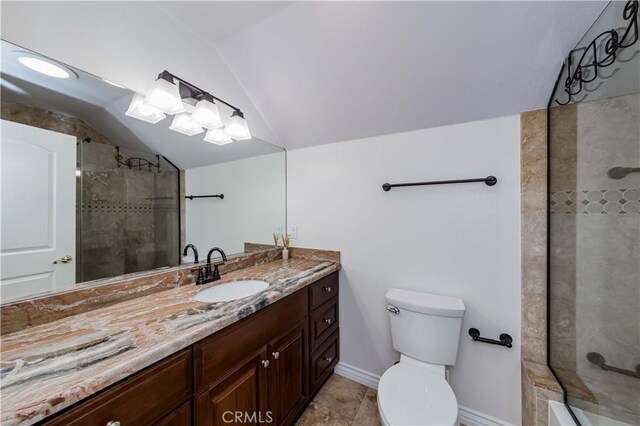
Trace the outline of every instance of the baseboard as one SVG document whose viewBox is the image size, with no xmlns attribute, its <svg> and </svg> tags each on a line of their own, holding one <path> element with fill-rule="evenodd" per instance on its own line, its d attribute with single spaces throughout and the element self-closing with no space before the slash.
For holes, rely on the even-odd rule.
<svg viewBox="0 0 640 426">
<path fill-rule="evenodd" d="M 342 362 L 339 362 L 334 369 L 334 373 L 346 378 L 374 389 L 377 389 L 380 378 L 381 377 L 372 373 Z"/>
<path fill-rule="evenodd" d="M 459 416 L 458 420 L 459 424 L 463 424 L 466 426 L 510 426 L 509 423 L 497 418 L 491 416 L 463 406 L 459 406 Z"/>
<path fill-rule="evenodd" d="M 335 374 L 339 375 L 371 388 L 377 389 L 380 378 L 380 376 L 367 371 L 339 361 L 334 370 Z M 467 426 L 509 426 L 509 423 L 488 415 L 463 406 L 459 406 L 459 422 Z"/>
</svg>

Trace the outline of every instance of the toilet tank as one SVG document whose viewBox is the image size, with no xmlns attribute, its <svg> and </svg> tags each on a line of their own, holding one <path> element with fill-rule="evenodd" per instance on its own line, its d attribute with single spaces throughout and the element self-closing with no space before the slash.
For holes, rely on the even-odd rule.
<svg viewBox="0 0 640 426">
<path fill-rule="evenodd" d="M 393 288 L 388 291 L 386 295 L 390 317 L 393 346 L 400 353 L 425 362 L 442 365 L 454 365 L 456 361 L 462 321 L 466 309 L 461 299 Z"/>
</svg>

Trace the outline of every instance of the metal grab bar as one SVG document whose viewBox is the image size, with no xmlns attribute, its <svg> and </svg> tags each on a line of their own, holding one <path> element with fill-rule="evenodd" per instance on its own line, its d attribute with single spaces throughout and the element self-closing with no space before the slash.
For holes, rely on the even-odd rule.
<svg viewBox="0 0 640 426">
<path fill-rule="evenodd" d="M 480 336 L 480 331 L 475 328 L 470 328 L 468 332 L 474 341 L 477 341 L 497 345 L 504 346 L 511 349 L 513 338 L 508 334 L 504 333 L 500 334 L 499 338 L 500 340 L 489 339 Z"/>
<path fill-rule="evenodd" d="M 589 352 L 586 356 L 588 361 L 604 370 L 613 372 L 636 378 L 640 378 L 640 364 L 636 364 L 636 371 L 628 370 L 613 366 L 607 365 L 604 356 L 599 353 L 595 352 Z"/>
<path fill-rule="evenodd" d="M 454 184 L 461 183 L 469 183 L 482 182 L 489 186 L 494 186 L 497 182 L 497 178 L 494 176 L 488 176 L 484 178 L 463 179 L 457 180 L 429 181 L 425 182 L 404 183 L 394 184 L 386 183 L 381 186 L 384 191 L 389 191 L 391 188 L 398 187 L 421 186 L 426 185 Z"/>
</svg>

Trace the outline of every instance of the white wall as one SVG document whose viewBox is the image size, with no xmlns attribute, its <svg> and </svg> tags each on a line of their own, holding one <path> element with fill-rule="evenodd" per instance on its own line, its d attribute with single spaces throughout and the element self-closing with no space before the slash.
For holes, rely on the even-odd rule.
<svg viewBox="0 0 640 426">
<path fill-rule="evenodd" d="M 299 239 L 292 241 L 298 246 L 341 250 L 342 257 L 340 305 L 341 339 L 341 361 L 379 376 L 399 357 L 392 347 L 384 295 L 391 286 L 463 298 L 466 308 L 457 365 L 452 369 L 451 382 L 460 405 L 514 424 L 520 424 L 520 341 L 519 116 L 501 118 L 294 150 L 288 152 L 288 226 L 299 226 Z M 481 177 L 495 175 L 499 181 L 493 188 L 481 184 L 404 188 L 383 192 L 382 183 Z M 477 327 L 485 336 L 494 338 L 506 331 L 515 339 L 513 349 L 473 342 L 466 332 L 471 327 Z"/>
<path fill-rule="evenodd" d="M 186 200 L 186 242 L 195 244 L 202 260 L 213 246 L 221 247 L 228 254 L 243 252 L 245 242 L 273 244 L 272 234 L 285 224 L 285 153 L 281 152 L 197 168 L 185 170 L 186 195 L 224 194 L 225 198 L 221 200 L 217 198 Z"/>
</svg>

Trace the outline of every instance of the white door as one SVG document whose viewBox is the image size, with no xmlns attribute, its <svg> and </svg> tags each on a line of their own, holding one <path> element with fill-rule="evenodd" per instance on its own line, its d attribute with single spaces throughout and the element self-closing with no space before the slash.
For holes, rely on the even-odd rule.
<svg viewBox="0 0 640 426">
<path fill-rule="evenodd" d="M 69 135 L 2 120 L 0 144 L 0 178 L 0 298 L 3 303 L 30 295 L 46 293 L 70 287 L 75 284 L 75 250 L 76 138 Z M 72 258 L 66 263 L 55 261 L 65 256 Z"/>
</svg>

